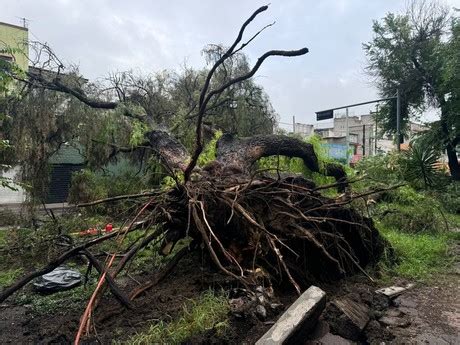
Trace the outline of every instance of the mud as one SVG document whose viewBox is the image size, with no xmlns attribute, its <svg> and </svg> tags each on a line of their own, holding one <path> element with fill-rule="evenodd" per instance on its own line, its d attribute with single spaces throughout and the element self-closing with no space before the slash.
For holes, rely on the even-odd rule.
<svg viewBox="0 0 460 345">
<path fill-rule="evenodd" d="M 458 295 L 460 284 L 460 276 L 454 273 L 441 276 L 435 283 L 426 285 L 420 284 L 392 301 L 374 293 L 380 286 L 371 282 L 364 276 L 355 276 L 337 283 L 319 285 L 327 292 L 329 302 L 336 298 L 346 297 L 369 307 L 370 320 L 360 337 L 355 343 L 366 344 L 379 344 L 383 342 L 387 344 L 460 344 L 460 302 Z M 208 288 L 229 291 L 234 287 L 235 282 L 204 265 L 201 257 L 197 255 L 185 259 L 164 281 L 137 299 L 132 310 L 127 310 L 122 307 L 108 294 L 103 300 L 95 314 L 94 323 L 97 335 L 84 340 L 86 344 L 110 344 L 113 340 L 124 341 L 135 333 L 145 330 L 151 323 L 159 320 L 170 321 L 180 314 L 184 304 L 187 300 L 196 298 Z M 71 344 L 74 338 L 84 306 L 79 310 L 66 310 L 64 305 L 61 312 L 40 316 L 34 315 L 29 308 L 9 302 L 0 306 L 0 344 Z M 244 313 L 230 313 L 230 326 L 224 337 L 219 337 L 211 330 L 204 334 L 189 339 L 188 344 L 252 344 L 264 334 L 278 317 L 296 298 L 294 291 L 286 289 L 274 292 L 278 298 L 274 302 L 282 304 L 277 310 L 268 308 L 266 317 L 262 318 L 249 310 Z M 327 318 L 323 315 L 318 325 L 306 343 L 312 344 L 351 343 L 337 333 L 327 324 Z M 137 283 L 125 277 L 125 290 L 135 287 Z M 148 274 L 134 277 L 140 282 L 148 280 Z M 405 285 L 407 281 L 398 281 L 399 285 Z"/>
</svg>

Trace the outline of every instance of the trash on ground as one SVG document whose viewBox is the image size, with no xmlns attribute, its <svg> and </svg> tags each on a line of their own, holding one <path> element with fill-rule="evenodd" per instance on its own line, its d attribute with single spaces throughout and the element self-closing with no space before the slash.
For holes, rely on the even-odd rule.
<svg viewBox="0 0 460 345">
<path fill-rule="evenodd" d="M 60 266 L 52 271 L 37 278 L 33 284 L 36 291 L 48 293 L 66 290 L 73 288 L 77 286 L 81 283 L 81 274 L 77 271 L 71 269 L 65 266 Z"/>
</svg>

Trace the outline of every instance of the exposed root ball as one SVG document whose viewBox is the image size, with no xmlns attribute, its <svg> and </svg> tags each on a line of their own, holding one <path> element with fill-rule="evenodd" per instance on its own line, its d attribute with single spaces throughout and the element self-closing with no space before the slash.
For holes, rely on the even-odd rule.
<svg viewBox="0 0 460 345">
<path fill-rule="evenodd" d="M 275 282 L 288 281 L 300 292 L 299 284 L 303 285 L 312 279 L 337 279 L 354 272 L 376 261 L 383 252 L 384 242 L 370 219 L 365 218 L 349 206 L 351 198 L 329 199 L 320 194 L 311 181 L 293 177 L 277 180 L 268 177 L 251 179 L 244 175 L 234 175 L 228 176 L 206 176 L 202 180 L 190 182 L 179 189 L 172 191 L 158 210 L 162 210 L 163 219 L 167 233 L 165 246 L 170 246 L 171 242 L 188 235 L 203 242 L 215 264 L 223 271 L 249 285 L 254 284 L 261 276 Z"/>
</svg>

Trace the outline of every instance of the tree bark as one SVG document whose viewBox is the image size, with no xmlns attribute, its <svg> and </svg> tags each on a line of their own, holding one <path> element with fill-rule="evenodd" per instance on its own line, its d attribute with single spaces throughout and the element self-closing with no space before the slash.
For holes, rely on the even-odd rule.
<svg viewBox="0 0 460 345">
<path fill-rule="evenodd" d="M 278 155 L 301 158 L 307 168 L 314 172 L 320 172 L 320 168 L 317 156 L 312 145 L 296 138 L 279 135 L 260 135 L 247 138 L 238 138 L 230 134 L 225 134 L 217 141 L 217 161 L 226 166 L 231 166 L 242 171 L 247 173 L 258 159 L 269 156 Z M 342 167 L 338 164 L 330 163 L 326 165 L 323 173 L 328 176 L 332 176 L 340 183 L 338 187 L 339 191 L 343 191 L 347 185 L 346 174 Z"/>
<path fill-rule="evenodd" d="M 458 160 L 456 151 L 454 146 L 450 143 L 446 145 L 446 150 L 448 158 L 448 164 L 452 179 L 458 181 L 460 181 L 460 166 Z"/>
<path fill-rule="evenodd" d="M 445 147 L 448 159 L 448 164 L 451 176 L 453 180 L 460 181 L 460 167 L 456 151 L 457 137 L 452 142 L 450 133 L 451 134 L 453 129 L 449 128 L 448 119 L 448 113 L 445 107 L 446 105 L 444 99 L 438 98 L 441 105 L 441 116 L 440 120 L 441 126 L 441 130 L 444 136 L 444 147 Z"/>
<path fill-rule="evenodd" d="M 159 130 L 154 130 L 146 134 L 146 136 L 152 149 L 153 149 L 162 162 L 166 167 L 172 173 L 176 170 L 185 171 L 190 160 L 190 156 L 185 147 L 171 135 L 165 131 Z"/>
</svg>

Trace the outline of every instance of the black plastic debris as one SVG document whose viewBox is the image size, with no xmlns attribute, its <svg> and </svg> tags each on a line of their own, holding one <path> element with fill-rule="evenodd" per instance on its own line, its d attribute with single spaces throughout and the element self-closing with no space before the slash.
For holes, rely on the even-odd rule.
<svg viewBox="0 0 460 345">
<path fill-rule="evenodd" d="M 33 284 L 36 291 L 45 293 L 49 293 L 71 289 L 77 286 L 81 283 L 81 274 L 77 271 L 71 269 L 65 266 L 60 266 L 52 271 L 36 279 Z"/>
</svg>

